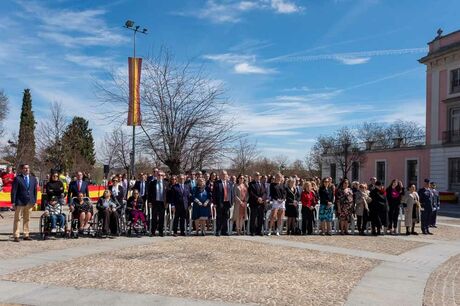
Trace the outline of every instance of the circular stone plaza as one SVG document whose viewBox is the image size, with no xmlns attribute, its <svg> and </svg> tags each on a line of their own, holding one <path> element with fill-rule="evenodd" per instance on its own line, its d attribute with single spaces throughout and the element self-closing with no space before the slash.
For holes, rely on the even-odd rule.
<svg viewBox="0 0 460 306">
<path fill-rule="evenodd" d="M 31 221 L 34 240 L 14 243 L 11 236 L 12 212 L 2 213 L 4 218 L 0 220 L 0 305 L 90 305 L 99 304 L 122 305 L 226 305 L 233 304 L 294 305 L 460 305 L 460 211 L 456 205 L 451 205 L 450 214 L 438 217 L 438 228 L 433 228 L 434 235 L 404 236 L 318 236 L 240 236 L 218 237 L 213 236 L 161 237 L 118 237 L 114 239 L 85 238 L 41 240 L 37 232 L 41 212 L 34 212 Z"/>
</svg>

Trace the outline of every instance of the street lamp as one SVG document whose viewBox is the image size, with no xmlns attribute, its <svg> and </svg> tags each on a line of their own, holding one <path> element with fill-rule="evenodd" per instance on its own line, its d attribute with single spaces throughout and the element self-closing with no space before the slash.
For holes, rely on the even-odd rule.
<svg viewBox="0 0 460 306">
<path fill-rule="evenodd" d="M 148 29 L 144 28 L 140 31 L 140 26 L 136 25 L 135 27 L 135 22 L 131 20 L 127 20 L 125 23 L 124 28 L 128 29 L 133 31 L 133 58 L 135 61 L 136 57 L 136 35 L 138 32 L 142 34 L 147 34 L 147 30 Z M 130 155 L 131 155 L 131 176 L 135 176 L 135 127 L 136 127 L 133 123 L 132 142 L 132 151 Z"/>
</svg>

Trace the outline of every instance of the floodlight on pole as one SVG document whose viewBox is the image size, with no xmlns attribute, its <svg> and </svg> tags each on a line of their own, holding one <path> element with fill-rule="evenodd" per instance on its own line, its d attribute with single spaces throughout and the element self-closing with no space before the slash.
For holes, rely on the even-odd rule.
<svg viewBox="0 0 460 306">
<path fill-rule="evenodd" d="M 127 20 L 125 23 L 124 27 L 128 29 L 133 31 L 133 55 L 134 61 L 136 58 L 136 33 L 148 34 L 147 33 L 147 29 L 145 28 L 141 29 L 143 30 L 138 30 L 141 28 L 138 25 L 134 26 L 135 22 L 131 20 Z M 135 176 L 135 125 L 133 125 L 132 143 L 131 160 L 131 176 Z"/>
</svg>

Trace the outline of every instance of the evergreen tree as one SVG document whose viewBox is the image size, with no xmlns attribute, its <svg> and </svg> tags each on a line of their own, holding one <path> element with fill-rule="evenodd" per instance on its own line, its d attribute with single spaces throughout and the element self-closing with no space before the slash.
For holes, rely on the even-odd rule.
<svg viewBox="0 0 460 306">
<path fill-rule="evenodd" d="M 32 109 L 32 101 L 30 91 L 30 89 L 26 89 L 24 90 L 22 107 L 20 119 L 20 124 L 16 155 L 16 164 L 18 165 L 23 163 L 27 163 L 31 165 L 35 164 L 35 127 L 36 123 L 34 117 Z"/>
<path fill-rule="evenodd" d="M 91 171 L 96 161 L 95 157 L 94 140 L 92 134 L 92 129 L 88 128 L 88 121 L 80 117 L 74 117 L 66 129 L 63 136 L 62 142 L 65 152 L 65 166 L 66 170 L 73 171 L 81 170 L 82 171 Z"/>
</svg>

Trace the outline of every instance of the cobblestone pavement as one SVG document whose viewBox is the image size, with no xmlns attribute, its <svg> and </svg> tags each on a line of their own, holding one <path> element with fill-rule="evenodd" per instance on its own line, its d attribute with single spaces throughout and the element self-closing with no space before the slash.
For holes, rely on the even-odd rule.
<svg viewBox="0 0 460 306">
<path fill-rule="evenodd" d="M 337 305 L 344 302 L 349 292 L 368 270 L 379 263 L 375 260 L 370 260 L 342 255 L 274 246 L 253 242 L 211 237 L 194 237 L 169 241 L 163 241 L 156 244 L 142 246 L 80 258 L 73 261 L 47 265 L 6 275 L 3 279 L 20 282 L 33 282 L 85 288 L 95 288 L 183 297 L 241 303 L 252 303 L 273 305 L 328 304 Z"/>
<path fill-rule="evenodd" d="M 448 260 L 432 273 L 425 288 L 424 305 L 434 306 L 441 305 L 460 305 L 460 255 L 457 255 Z"/>
<path fill-rule="evenodd" d="M 406 240 L 398 239 L 398 240 L 382 237 L 371 239 L 369 237 L 357 236 L 280 236 L 276 238 L 300 242 L 319 244 L 366 251 L 375 252 L 393 255 L 399 255 L 412 249 L 426 245 L 426 243 Z"/>
<path fill-rule="evenodd" d="M 6 219 L 0 219 L 0 255 L 4 259 L 0 268 L 0 303 L 34 305 L 55 303 L 49 296 L 58 292 L 65 292 L 65 304 L 105 304 L 120 305 L 133 304 L 188 305 L 221 304 L 225 302 L 273 305 L 299 304 L 304 305 L 386 305 L 390 304 L 407 305 L 459 305 L 460 271 L 460 228 L 452 225 L 460 225 L 460 219 L 441 217 L 437 220 L 441 225 L 432 231 L 435 235 L 367 237 L 353 236 L 307 236 L 253 237 L 243 236 L 221 237 L 149 238 L 119 238 L 111 240 L 89 239 L 67 240 L 63 239 L 14 243 L 9 241 L 12 224 L 12 213 L 2 213 Z M 40 212 L 34 212 L 31 222 L 32 231 L 37 231 Z"/>
</svg>

